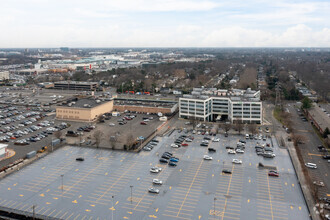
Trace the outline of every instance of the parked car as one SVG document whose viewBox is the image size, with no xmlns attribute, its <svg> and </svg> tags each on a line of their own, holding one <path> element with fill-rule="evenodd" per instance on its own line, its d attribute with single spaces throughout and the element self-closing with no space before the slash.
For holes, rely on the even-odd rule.
<svg viewBox="0 0 330 220">
<path fill-rule="evenodd" d="M 279 173 L 276 171 L 272 170 L 268 172 L 268 176 L 272 176 L 279 177 Z"/>
<path fill-rule="evenodd" d="M 170 157 L 170 162 L 176 162 L 180 161 L 176 158 L 172 157 L 171 159 Z"/>
<path fill-rule="evenodd" d="M 232 162 L 233 163 L 238 164 L 242 164 L 242 160 L 237 159 L 233 159 Z"/>
<path fill-rule="evenodd" d="M 238 148 L 237 150 L 236 148 L 236 153 L 244 153 L 244 150 Z"/>
<path fill-rule="evenodd" d="M 147 123 L 143 121 L 139 123 L 142 125 L 147 125 Z"/>
<path fill-rule="evenodd" d="M 157 179 L 153 179 L 153 184 L 158 185 L 162 185 L 163 182 L 161 180 Z"/>
<path fill-rule="evenodd" d="M 158 173 L 163 169 L 159 167 L 152 167 L 151 169 L 150 167 L 150 172 L 153 173 Z"/>
<path fill-rule="evenodd" d="M 316 169 L 317 167 L 317 165 L 313 163 L 305 163 L 305 166 L 309 168 Z"/>
<path fill-rule="evenodd" d="M 153 188 L 149 188 L 148 191 L 148 192 L 152 193 L 159 194 L 160 190 L 158 189 Z"/>
<path fill-rule="evenodd" d="M 203 158 L 205 160 L 212 160 L 213 158 L 207 155 L 204 155 Z"/>
<path fill-rule="evenodd" d="M 223 168 L 222 173 L 228 174 L 232 174 L 232 171 L 230 170 L 224 169 Z"/>
<path fill-rule="evenodd" d="M 169 161 L 168 160 L 164 158 L 160 158 L 159 161 L 159 162 L 164 163 L 168 163 Z"/>
<path fill-rule="evenodd" d="M 216 152 L 216 149 L 212 148 L 208 148 L 208 151 L 211 152 Z"/>
<path fill-rule="evenodd" d="M 236 151 L 232 150 L 228 150 L 228 152 L 227 150 L 228 154 L 236 154 Z"/>
<path fill-rule="evenodd" d="M 169 162 L 168 165 L 171 166 L 176 166 L 178 165 L 174 162 Z"/>
</svg>

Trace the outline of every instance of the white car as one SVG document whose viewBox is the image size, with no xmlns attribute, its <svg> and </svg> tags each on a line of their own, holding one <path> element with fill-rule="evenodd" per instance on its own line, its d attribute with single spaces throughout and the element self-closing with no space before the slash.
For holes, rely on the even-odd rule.
<svg viewBox="0 0 330 220">
<path fill-rule="evenodd" d="M 207 140 L 202 140 L 202 143 L 207 143 L 208 145 L 209 141 Z"/>
<path fill-rule="evenodd" d="M 313 163 L 305 163 L 305 166 L 309 168 L 316 169 L 317 167 L 317 165 Z"/>
<path fill-rule="evenodd" d="M 174 148 L 179 148 L 179 146 L 175 144 L 171 144 L 171 147 Z"/>
<path fill-rule="evenodd" d="M 150 172 L 153 173 L 159 173 L 162 169 L 163 168 L 156 167 L 152 167 L 151 169 L 150 167 Z"/>
<path fill-rule="evenodd" d="M 219 142 L 220 140 L 220 138 L 216 138 L 212 139 L 212 142 Z"/>
<path fill-rule="evenodd" d="M 185 139 L 186 142 L 191 142 L 193 141 L 189 138 Z"/>
<path fill-rule="evenodd" d="M 160 185 L 162 185 L 162 181 L 158 179 L 153 179 L 153 184 Z"/>
<path fill-rule="evenodd" d="M 207 155 L 204 155 L 203 158 L 205 160 L 212 160 L 213 158 Z"/>
<path fill-rule="evenodd" d="M 237 159 L 233 159 L 232 162 L 233 163 L 238 164 L 242 164 L 242 160 Z"/>
<path fill-rule="evenodd" d="M 240 149 L 236 149 L 236 153 L 244 153 L 244 150 Z"/>
<path fill-rule="evenodd" d="M 233 150 L 228 150 L 228 152 L 227 150 L 228 154 L 235 154 L 237 153 Z"/>
<path fill-rule="evenodd" d="M 114 123 L 110 123 L 109 126 L 111 126 L 111 127 L 116 125 Z"/>
</svg>

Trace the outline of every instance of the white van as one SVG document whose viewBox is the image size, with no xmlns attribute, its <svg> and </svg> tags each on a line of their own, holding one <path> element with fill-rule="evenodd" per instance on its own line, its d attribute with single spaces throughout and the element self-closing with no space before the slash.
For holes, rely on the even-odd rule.
<svg viewBox="0 0 330 220">
<path fill-rule="evenodd" d="M 313 163 L 305 163 L 305 166 L 309 168 L 316 169 L 317 167 L 317 165 Z"/>
</svg>

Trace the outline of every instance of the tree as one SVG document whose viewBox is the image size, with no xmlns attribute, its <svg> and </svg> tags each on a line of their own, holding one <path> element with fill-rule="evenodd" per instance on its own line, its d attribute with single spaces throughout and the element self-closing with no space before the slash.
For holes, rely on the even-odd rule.
<svg viewBox="0 0 330 220">
<path fill-rule="evenodd" d="M 57 139 L 60 139 L 62 135 L 62 132 L 60 131 L 56 131 L 55 130 L 54 135 Z"/>
<path fill-rule="evenodd" d="M 194 130 L 197 125 L 198 121 L 197 121 L 196 117 L 192 117 L 191 119 L 190 117 L 190 123 L 192 126 Z"/>
<path fill-rule="evenodd" d="M 327 137 L 330 133 L 329 129 L 327 126 L 323 133 L 323 138 L 327 138 Z"/>
<path fill-rule="evenodd" d="M 127 137 L 127 143 L 128 149 L 132 149 L 131 148 L 134 142 L 134 138 L 132 134 L 129 134 Z"/>
<path fill-rule="evenodd" d="M 117 137 L 115 136 L 110 136 L 110 141 L 109 139 L 111 147 L 114 151 L 117 141 Z"/>
<path fill-rule="evenodd" d="M 303 144 L 306 139 L 305 136 L 304 136 L 297 134 L 293 134 L 291 135 L 294 145 L 297 146 L 299 144 Z"/>
<path fill-rule="evenodd" d="M 225 133 L 229 133 L 227 132 L 231 129 L 232 125 L 230 123 L 226 122 L 226 123 L 222 125 L 224 126 L 222 126 L 225 131 Z"/>
<path fill-rule="evenodd" d="M 257 129 L 257 125 L 255 124 L 249 124 L 248 126 L 248 130 L 252 135 L 256 134 Z"/>
<path fill-rule="evenodd" d="M 302 108 L 305 109 L 310 109 L 312 106 L 312 102 L 309 98 L 305 96 L 302 101 Z"/>
<path fill-rule="evenodd" d="M 103 133 L 99 130 L 98 130 L 94 132 L 93 136 L 95 140 L 95 143 L 97 147 L 98 148 L 101 141 L 101 139 L 103 135 Z"/>
<path fill-rule="evenodd" d="M 241 119 L 238 119 L 234 121 L 234 129 L 237 130 L 239 134 L 241 134 L 241 130 L 242 131 L 244 127 L 243 123 Z"/>
</svg>

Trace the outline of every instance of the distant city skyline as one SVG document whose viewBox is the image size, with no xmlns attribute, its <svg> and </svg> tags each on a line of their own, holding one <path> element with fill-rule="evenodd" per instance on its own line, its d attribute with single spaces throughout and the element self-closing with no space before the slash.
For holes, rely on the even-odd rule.
<svg viewBox="0 0 330 220">
<path fill-rule="evenodd" d="M 330 47 L 330 2 L 326 0 L 298 0 L 292 1 L 278 0 L 274 1 L 264 0 L 204 0 L 123 0 L 119 1 L 111 0 L 52 0 L 48 1 L 40 0 L 13 0 L 1 2 L 0 10 L 0 28 L 2 33 L 0 37 L 0 48 L 65 47 Z"/>
</svg>

